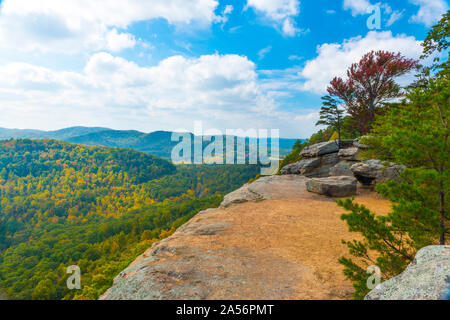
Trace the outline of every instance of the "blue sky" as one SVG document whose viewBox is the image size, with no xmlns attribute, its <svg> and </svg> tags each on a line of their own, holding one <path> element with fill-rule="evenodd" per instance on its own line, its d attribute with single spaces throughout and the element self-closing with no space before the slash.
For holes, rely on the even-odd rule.
<svg viewBox="0 0 450 320">
<path fill-rule="evenodd" d="M 335 76 L 343 76 L 347 67 L 368 51 L 381 49 L 400 52 L 408 57 L 419 58 L 421 51 L 420 44 L 429 29 L 449 7 L 446 0 L 402 0 L 377 2 L 366 0 L 244 0 L 240 1 L 210 0 L 141 0 L 120 1 L 70 0 L 62 1 L 2 0 L 0 10 L 0 127 L 16 128 L 56 129 L 74 125 L 104 126 L 120 129 L 135 129 L 147 132 L 157 130 L 193 130 L 194 121 L 203 121 L 203 128 L 232 129 L 279 129 L 282 137 L 305 138 L 315 131 L 321 97 L 325 92 L 327 83 Z M 367 23 L 377 7 L 380 11 L 380 28 L 369 29 Z M 408 76 L 399 81 L 406 84 L 412 77 Z"/>
</svg>

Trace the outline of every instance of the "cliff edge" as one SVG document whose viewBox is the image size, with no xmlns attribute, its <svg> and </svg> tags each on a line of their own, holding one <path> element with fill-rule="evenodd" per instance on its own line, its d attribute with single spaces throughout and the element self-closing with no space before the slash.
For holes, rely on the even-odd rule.
<svg viewBox="0 0 450 320">
<path fill-rule="evenodd" d="M 155 244 L 115 278 L 113 286 L 99 298 L 105 300 L 168 299 L 350 299 L 353 290 L 351 284 L 344 276 L 338 258 L 348 253 L 340 239 L 351 240 L 358 236 L 348 232 L 347 227 L 340 217 L 343 212 L 330 198 L 307 192 L 305 184 L 307 178 L 297 175 L 265 177 L 246 185 L 225 197 L 221 207 L 200 212 L 171 236 Z M 355 199 L 379 213 L 386 213 L 390 208 L 390 203 L 367 189 L 359 187 Z"/>
</svg>

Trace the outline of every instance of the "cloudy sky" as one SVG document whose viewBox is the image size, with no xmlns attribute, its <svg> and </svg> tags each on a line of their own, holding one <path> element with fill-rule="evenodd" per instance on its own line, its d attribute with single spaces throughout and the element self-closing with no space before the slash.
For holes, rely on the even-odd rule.
<svg viewBox="0 0 450 320">
<path fill-rule="evenodd" d="M 446 0 L 393 0 L 378 2 L 369 0 L 165 0 L 2 0 L 0 10 L 0 127 L 52 130 L 75 125 L 111 127 L 117 129 L 134 129 L 143 131 L 193 129 L 195 120 L 201 120 L 205 128 L 231 129 L 240 128 L 279 128 L 282 137 L 305 138 L 316 130 L 314 126 L 320 107 L 320 97 L 324 94 L 328 82 L 335 76 L 342 76 L 348 66 L 370 50 L 379 49 L 399 51 L 406 56 L 416 58 L 421 54 L 420 44 L 429 29 L 449 7 Z M 366 23 L 371 14 L 366 12 L 371 5 L 378 5 L 381 11 L 381 29 L 370 30 Z"/>
</svg>

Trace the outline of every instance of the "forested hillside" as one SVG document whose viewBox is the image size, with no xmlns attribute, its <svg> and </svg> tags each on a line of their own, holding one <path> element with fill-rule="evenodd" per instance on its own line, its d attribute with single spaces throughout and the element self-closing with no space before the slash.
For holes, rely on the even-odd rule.
<svg viewBox="0 0 450 320">
<path fill-rule="evenodd" d="M 112 278 L 155 241 L 164 238 L 202 209 L 218 206 L 223 195 L 240 186 L 258 174 L 257 166 L 174 166 L 170 162 L 151 155 L 132 150 L 101 147 L 89 147 L 52 140 L 25 140 L 0 141 L 0 290 L 11 298 L 22 299 L 94 299 L 112 284 Z M 82 291 L 71 291 L 66 288 L 66 267 L 76 263 L 82 271 Z"/>
<path fill-rule="evenodd" d="M 72 127 L 54 131 L 45 131 L 25 129 L 26 130 L 0 128 L 0 139 L 20 138 L 41 139 L 52 139 L 61 140 L 73 143 L 95 146 L 115 147 L 122 148 L 128 148 L 156 155 L 167 159 L 171 158 L 172 149 L 180 142 L 171 140 L 172 136 L 172 132 L 166 131 L 158 131 L 147 133 L 134 130 L 114 130 L 106 128 L 96 127 Z M 279 139 L 279 149 L 281 157 L 287 155 L 296 141 L 296 139 Z M 210 139 L 202 143 L 205 148 L 210 142 Z M 194 144 L 193 134 L 191 134 L 191 140 Z M 249 139 L 246 139 L 246 143 L 249 144 Z M 270 141 L 267 149 L 270 149 Z M 224 147 L 225 145 L 225 136 L 224 138 Z M 247 146 L 246 152 L 249 151 Z"/>
</svg>

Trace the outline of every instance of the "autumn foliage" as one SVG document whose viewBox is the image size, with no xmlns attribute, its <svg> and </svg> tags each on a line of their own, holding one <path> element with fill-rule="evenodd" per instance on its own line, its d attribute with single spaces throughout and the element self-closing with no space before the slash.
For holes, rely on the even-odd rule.
<svg viewBox="0 0 450 320">
<path fill-rule="evenodd" d="M 399 53 L 395 53 L 384 51 L 373 51 L 366 54 L 358 63 L 354 63 L 347 71 L 347 80 L 335 76 L 327 90 L 330 95 L 339 99 L 345 104 L 346 111 L 352 116 L 361 133 L 365 134 L 371 129 L 371 125 L 377 113 L 381 111 L 383 103 L 402 96 L 401 88 L 395 81 L 396 78 L 407 73 L 417 65 L 418 61 L 405 58 Z"/>
</svg>

